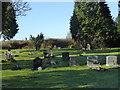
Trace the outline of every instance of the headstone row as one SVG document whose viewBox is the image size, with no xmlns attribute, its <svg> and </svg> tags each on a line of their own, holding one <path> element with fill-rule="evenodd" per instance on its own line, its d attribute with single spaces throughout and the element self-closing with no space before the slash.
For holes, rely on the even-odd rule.
<svg viewBox="0 0 120 90">
<path fill-rule="evenodd" d="M 92 55 L 94 56 L 88 56 L 87 59 L 87 66 L 99 66 L 100 65 L 98 61 L 98 56 Z M 118 66 L 117 61 L 117 56 L 106 56 L 106 66 Z"/>
</svg>

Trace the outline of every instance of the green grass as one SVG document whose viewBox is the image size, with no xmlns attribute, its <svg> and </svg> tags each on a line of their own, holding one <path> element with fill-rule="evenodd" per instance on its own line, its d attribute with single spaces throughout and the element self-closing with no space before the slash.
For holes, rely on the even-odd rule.
<svg viewBox="0 0 120 90">
<path fill-rule="evenodd" d="M 112 69 L 113 66 L 105 66 L 106 61 L 105 63 L 106 57 L 108 55 L 117 55 L 118 57 L 118 62 L 120 65 L 120 54 L 119 52 L 120 48 L 114 49 L 99 50 L 91 51 L 83 51 L 71 49 L 65 49 L 67 48 L 63 49 L 59 49 L 61 50 L 55 49 L 54 48 L 53 53 L 56 57 L 53 59 L 44 59 L 43 62 L 43 66 L 47 67 L 47 68 L 41 71 L 32 71 L 31 69 L 33 65 L 33 61 L 32 60 L 36 57 L 43 57 L 43 49 L 39 51 L 36 51 L 32 49 L 20 49 L 18 50 L 22 53 L 15 53 L 16 50 L 12 50 L 14 55 L 18 55 L 19 56 L 14 58 L 18 61 L 17 62 L 13 62 L 1 63 L 2 65 L 2 87 L 5 88 L 118 88 L 118 69 Z M 98 55 L 99 57 L 99 61 L 101 65 L 101 67 L 107 68 L 108 70 L 109 71 L 103 72 L 99 72 L 89 68 L 89 67 L 86 66 L 87 59 L 87 55 Z M 75 57 L 75 58 L 77 62 L 80 66 L 72 67 L 68 67 L 68 61 L 63 61 L 61 57 L 62 52 L 69 52 L 71 57 Z M 22 70 L 13 71 L 10 69 L 16 65 L 20 65 L 18 66 L 22 67 Z M 47 62 L 52 61 L 54 61 L 53 60 L 58 62 L 58 64 L 56 65 L 48 65 Z M 29 52 L 33 52 L 35 54 L 33 55 L 28 55 Z M 2 50 L 0 53 L 3 54 L 3 52 L 6 50 Z M 79 56 L 79 54 L 81 54 L 84 56 Z M 6 58 L 2 58 L 3 61 Z"/>
</svg>

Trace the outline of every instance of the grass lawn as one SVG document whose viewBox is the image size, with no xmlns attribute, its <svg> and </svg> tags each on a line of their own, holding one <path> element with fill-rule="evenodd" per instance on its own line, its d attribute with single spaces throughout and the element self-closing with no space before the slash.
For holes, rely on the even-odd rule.
<svg viewBox="0 0 120 90">
<path fill-rule="evenodd" d="M 20 51 L 20 53 L 16 53 L 16 50 L 12 50 L 14 55 L 19 55 L 14 59 L 18 61 L 16 62 L 11 62 L 1 63 L 2 67 L 2 76 L 2 88 L 118 88 L 118 69 L 113 69 L 113 66 L 105 66 L 106 61 L 105 63 L 106 57 L 108 55 L 114 55 L 118 56 L 117 61 L 118 59 L 118 64 L 120 64 L 120 54 L 119 52 L 120 48 L 114 49 L 116 48 L 111 49 L 109 48 L 105 50 L 86 51 L 83 51 L 71 49 L 54 49 L 53 52 L 54 56 L 55 54 L 55 58 L 53 59 L 44 59 L 43 62 L 43 66 L 47 67 L 47 68 L 41 71 L 32 71 L 31 69 L 33 65 L 33 61 L 32 60 L 37 57 L 43 57 L 43 53 L 42 50 L 38 51 L 25 49 L 18 50 Z M 107 68 L 108 70 L 109 71 L 103 72 L 99 72 L 92 69 L 86 66 L 87 58 L 88 55 L 98 55 L 99 58 L 98 58 L 101 65 L 101 67 Z M 77 62 L 79 65 L 80 66 L 70 67 L 68 65 L 68 61 L 63 61 L 61 57 L 61 53 L 63 52 L 68 52 L 70 53 L 70 57 L 75 57 Z M 23 70 L 18 70 L 14 71 L 10 69 L 16 65 L 19 65 L 22 69 Z M 59 63 L 55 65 L 50 65 L 46 63 L 50 61 L 56 61 Z M 29 52 L 33 52 L 34 53 L 33 55 L 29 55 Z M 6 50 L 1 50 L 0 54 L 4 54 L 2 53 Z M 3 56 L 2 60 L 6 59 Z M 81 54 L 84 56 L 79 56 L 79 54 Z"/>
</svg>

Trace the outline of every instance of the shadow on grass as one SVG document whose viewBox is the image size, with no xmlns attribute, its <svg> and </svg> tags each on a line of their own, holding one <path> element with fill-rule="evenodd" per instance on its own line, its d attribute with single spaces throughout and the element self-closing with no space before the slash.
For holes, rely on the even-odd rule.
<svg viewBox="0 0 120 90">
<path fill-rule="evenodd" d="M 2 63 L 2 70 L 11 70 L 14 66 L 19 65 L 20 68 L 21 66 L 21 69 L 32 68 L 33 65 L 32 60 L 18 60 L 15 62 L 11 62 L 9 61 L 5 63 Z"/>
<path fill-rule="evenodd" d="M 34 74 L 32 71 L 28 72 L 28 74 L 27 75 L 11 76 L 8 75 L 9 79 L 3 79 L 3 88 L 116 88 L 118 87 L 118 83 L 117 81 L 118 77 L 117 74 L 117 70 L 114 70 L 112 69 L 106 72 L 99 72 L 89 69 L 85 69 L 87 70 L 63 70 L 47 71 L 43 71 L 37 72 L 39 71 L 34 71 Z M 25 73 L 26 72 L 22 72 L 20 73 Z M 17 72 L 19 73 L 21 72 Z"/>
<path fill-rule="evenodd" d="M 64 67 L 69 67 L 69 61 L 65 60 L 67 61 L 63 61 L 61 57 L 54 57 L 56 58 L 48 59 L 43 59 L 43 67 L 48 67 L 46 68 L 52 67 L 50 68 Z M 9 70 L 13 67 L 17 65 L 18 65 L 23 69 L 27 69 L 25 68 L 30 69 L 32 69 L 33 65 L 33 61 L 31 60 L 17 60 L 17 62 L 12 62 L 2 63 L 2 69 L 5 70 Z M 80 66 L 88 64 L 87 63 L 87 56 L 75 56 L 76 60 L 76 61 Z M 98 61 L 100 64 L 101 65 L 105 65 L 106 63 L 106 55 L 102 55 L 98 56 Z M 51 61 L 56 61 L 57 63 L 58 64 L 54 65 L 47 64 Z M 120 54 L 119 56 L 118 54 L 117 59 L 118 64 L 120 64 Z"/>
</svg>

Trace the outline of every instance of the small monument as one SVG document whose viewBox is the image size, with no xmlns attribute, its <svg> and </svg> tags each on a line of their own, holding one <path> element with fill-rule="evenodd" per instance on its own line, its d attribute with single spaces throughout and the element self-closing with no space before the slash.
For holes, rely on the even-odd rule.
<svg viewBox="0 0 120 90">
<path fill-rule="evenodd" d="M 106 56 L 106 66 L 112 66 L 113 65 L 118 66 L 117 61 L 117 56 Z"/>
<path fill-rule="evenodd" d="M 91 48 L 90 44 L 87 44 L 87 46 L 86 50 L 91 50 Z"/>
<path fill-rule="evenodd" d="M 41 71 L 42 69 L 42 67 L 38 67 L 38 71 Z"/>
<path fill-rule="evenodd" d="M 48 58 L 49 56 L 47 49 L 46 51 L 45 49 L 43 53 L 44 57 L 44 58 Z"/>
<path fill-rule="evenodd" d="M 77 63 L 75 58 L 74 57 L 70 57 L 69 64 L 69 66 L 79 66 Z"/>
<path fill-rule="evenodd" d="M 50 58 L 54 58 L 55 56 L 53 54 L 52 48 L 50 48 L 48 56 Z"/>
<path fill-rule="evenodd" d="M 55 45 L 52 47 L 55 49 L 58 47 Z"/>
<path fill-rule="evenodd" d="M 65 60 L 69 60 L 70 59 L 69 54 L 69 52 L 63 52 L 62 55 L 62 59 Z"/>
<path fill-rule="evenodd" d="M 98 60 L 98 56 L 92 55 L 93 56 L 88 56 L 87 59 L 87 66 L 91 67 L 95 67 L 99 66 Z"/>
<path fill-rule="evenodd" d="M 6 53 L 4 53 L 6 58 L 6 60 L 13 62 L 15 61 L 14 56 L 13 57 L 11 49 L 7 49 L 9 50 L 4 52 Z"/>
<path fill-rule="evenodd" d="M 16 53 L 20 53 L 20 51 L 16 50 Z"/>
<path fill-rule="evenodd" d="M 61 49 L 61 47 L 58 47 L 58 49 Z"/>
<path fill-rule="evenodd" d="M 33 61 L 33 70 L 37 70 L 39 68 L 37 67 L 42 67 L 42 59 L 41 59 L 38 57 L 36 57 Z"/>
<path fill-rule="evenodd" d="M 46 50 L 45 49 L 43 53 L 44 57 L 45 58 L 54 58 L 53 52 L 51 47 L 48 51 Z"/>
</svg>

